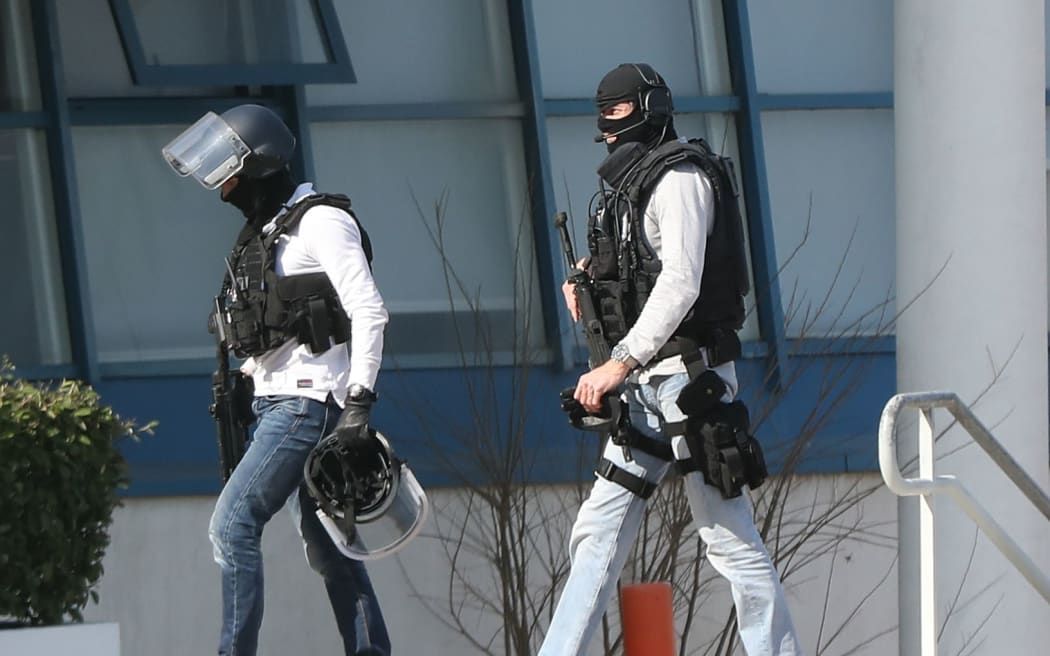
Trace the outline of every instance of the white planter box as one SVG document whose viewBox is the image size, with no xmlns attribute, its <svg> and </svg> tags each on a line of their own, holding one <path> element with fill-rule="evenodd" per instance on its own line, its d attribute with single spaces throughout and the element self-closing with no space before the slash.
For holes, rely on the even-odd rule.
<svg viewBox="0 0 1050 656">
<path fill-rule="evenodd" d="M 120 656 L 119 625 L 115 622 L 109 623 L 71 624 L 56 626 L 0 629 L 0 653 L 4 656 L 65 656 L 74 654 L 78 656 Z"/>
</svg>

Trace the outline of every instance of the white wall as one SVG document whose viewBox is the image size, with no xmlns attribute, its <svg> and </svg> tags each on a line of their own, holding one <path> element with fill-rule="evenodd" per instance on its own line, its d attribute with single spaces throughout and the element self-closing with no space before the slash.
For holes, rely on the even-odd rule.
<svg viewBox="0 0 1050 656">
<path fill-rule="evenodd" d="M 897 322 L 897 387 L 902 392 L 950 389 L 970 405 L 1008 451 L 1045 490 L 1048 482 L 1046 181 L 1045 8 L 1041 0 L 992 4 L 978 0 L 898 1 L 895 5 L 895 51 L 894 108 L 897 208 L 897 297 L 916 300 Z M 930 621 L 938 635 L 927 635 L 923 643 L 937 643 L 942 653 L 962 653 L 979 645 L 982 653 L 1045 653 L 1050 634 L 1046 602 L 1022 580 L 997 551 L 947 499 L 934 500 L 937 538 L 934 560 L 937 600 L 930 613 L 940 615 L 957 600 L 955 619 Z M 979 448 L 967 448 L 969 438 L 958 428 L 937 439 L 935 474 L 954 474 L 1044 571 L 1050 563 L 1050 526 Z M 918 600 L 915 588 L 902 587 L 902 614 L 900 654 L 919 654 Z M 910 498 L 900 503 L 900 531 L 902 551 L 918 545 L 918 501 Z M 902 559 L 902 580 L 913 581 L 918 570 Z M 903 461 L 916 451 L 903 441 L 898 452 Z M 947 430 L 948 418 L 943 414 L 937 424 Z"/>
<path fill-rule="evenodd" d="M 217 566 L 213 563 L 206 529 L 214 498 L 131 499 L 116 513 L 100 591 L 101 604 L 87 608 L 86 621 L 118 620 L 124 655 L 177 656 L 215 652 L 220 622 L 220 586 Z M 823 653 L 827 656 L 842 654 L 874 638 L 853 654 L 892 654 L 896 644 L 895 501 L 889 493 L 880 488 L 858 508 L 845 513 L 835 524 L 859 523 L 863 528 L 836 549 L 830 541 L 831 530 L 825 530 L 794 562 L 801 563 L 817 549 L 825 552 L 817 561 L 793 572 L 786 583 L 792 608 L 807 653 L 815 653 L 818 638 L 823 646 L 845 618 L 860 608 L 845 629 Z M 260 656 L 272 656 L 296 653 L 339 653 L 340 643 L 323 587 L 306 563 L 291 522 L 282 513 L 272 521 L 263 539 L 266 568 L 266 607 L 261 638 Z M 426 607 L 421 597 L 429 597 L 440 607 L 446 591 L 448 565 L 433 539 L 423 536 L 403 551 L 403 557 L 369 566 L 387 619 L 396 653 L 459 656 L 475 653 L 463 637 L 446 628 Z M 876 474 L 807 476 L 792 491 L 788 530 L 800 530 L 811 509 L 823 507 L 852 488 L 880 486 Z M 697 645 L 720 628 L 731 600 L 724 590 L 699 611 L 691 644 Z M 449 490 L 430 491 L 437 507 L 445 506 L 455 497 Z M 563 495 L 567 488 L 546 488 L 551 497 Z M 602 653 L 596 643 L 591 653 Z"/>
</svg>

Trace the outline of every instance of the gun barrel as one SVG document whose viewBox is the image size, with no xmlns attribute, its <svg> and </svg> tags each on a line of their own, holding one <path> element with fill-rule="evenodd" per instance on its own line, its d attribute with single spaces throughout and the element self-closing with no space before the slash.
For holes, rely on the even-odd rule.
<svg viewBox="0 0 1050 656">
<path fill-rule="evenodd" d="M 570 271 L 576 268 L 576 261 L 573 246 L 567 225 L 567 214 L 564 212 L 556 212 L 554 220 L 555 226 L 559 232 L 559 236 L 566 259 L 567 265 Z"/>
</svg>

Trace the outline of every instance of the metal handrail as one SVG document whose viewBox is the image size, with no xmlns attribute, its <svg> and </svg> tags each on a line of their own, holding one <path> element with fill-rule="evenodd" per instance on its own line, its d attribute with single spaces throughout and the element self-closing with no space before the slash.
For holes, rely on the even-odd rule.
<svg viewBox="0 0 1050 656">
<path fill-rule="evenodd" d="M 946 494 L 967 514 L 1036 590 L 1050 603 L 1050 579 L 953 475 L 934 475 L 934 428 L 932 412 L 935 407 L 945 407 L 971 436 L 1046 518 L 1050 521 L 1050 498 L 1001 445 L 956 394 L 949 392 L 925 392 L 894 395 L 885 405 L 879 424 L 879 460 L 882 476 L 889 489 L 899 496 L 921 496 L 920 509 L 920 643 L 923 654 L 936 654 L 936 609 L 934 588 L 933 517 L 932 498 L 934 494 Z M 919 478 L 905 478 L 901 472 L 897 455 L 896 424 L 899 413 L 907 407 L 919 408 L 921 416 L 919 442 Z"/>
</svg>

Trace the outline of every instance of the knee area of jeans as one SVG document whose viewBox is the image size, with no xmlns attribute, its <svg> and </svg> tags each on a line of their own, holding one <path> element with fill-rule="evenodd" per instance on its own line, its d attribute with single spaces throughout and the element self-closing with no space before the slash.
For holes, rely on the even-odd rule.
<svg viewBox="0 0 1050 656">
<path fill-rule="evenodd" d="M 614 529 L 604 530 L 594 530 L 597 528 L 603 528 L 589 524 L 584 526 L 574 526 L 570 536 L 569 547 L 570 562 L 575 562 L 579 551 L 585 544 L 594 545 L 599 545 L 604 541 L 614 542 L 617 538 L 617 533 Z"/>
<path fill-rule="evenodd" d="M 719 561 L 739 571 L 764 572 L 762 571 L 774 572 L 775 570 L 770 557 L 763 546 L 751 544 L 737 540 L 724 540 L 719 543 L 707 544 L 707 556 L 709 560 Z"/>
<path fill-rule="evenodd" d="M 222 552 L 229 559 L 232 553 L 248 553 L 260 551 L 261 530 L 251 525 L 235 521 L 229 521 L 225 518 L 220 518 L 220 521 L 213 521 L 209 527 L 209 538 L 216 550 Z"/>
<path fill-rule="evenodd" d="M 218 564 L 221 567 L 229 567 L 231 564 L 226 555 L 222 547 L 212 537 L 212 554 L 214 562 Z"/>
</svg>

